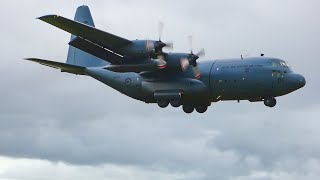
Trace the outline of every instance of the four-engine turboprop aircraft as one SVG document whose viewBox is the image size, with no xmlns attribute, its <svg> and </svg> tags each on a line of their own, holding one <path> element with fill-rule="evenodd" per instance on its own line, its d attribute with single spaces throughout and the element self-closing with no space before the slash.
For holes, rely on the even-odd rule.
<svg viewBox="0 0 320 180">
<path fill-rule="evenodd" d="M 251 102 L 263 101 L 266 106 L 273 107 L 276 105 L 276 97 L 285 95 L 303 87 L 306 83 L 305 78 L 302 76 L 293 72 L 288 64 L 280 59 L 263 57 L 230 59 L 228 60 L 215 60 L 198 63 L 197 59 L 205 53 L 202 49 L 198 54 L 190 53 L 169 53 L 163 52 L 162 48 L 169 48 L 173 45 L 161 41 L 162 24 L 160 24 L 159 36 L 159 40 L 155 41 L 147 40 L 130 40 L 96 29 L 88 6 L 82 6 L 77 9 L 74 21 L 57 15 L 49 15 L 41 17 L 39 19 L 72 34 L 67 61 L 66 63 L 57 62 L 34 58 L 27 59 L 47 66 L 59 69 L 64 72 L 80 75 L 85 75 L 90 76 L 126 95 L 132 98 L 148 103 L 157 103 L 161 108 L 165 108 L 170 104 L 174 107 L 182 106 L 185 113 L 191 113 L 195 110 L 200 113 L 204 113 L 212 102 L 231 100 L 248 100 Z"/>
</svg>

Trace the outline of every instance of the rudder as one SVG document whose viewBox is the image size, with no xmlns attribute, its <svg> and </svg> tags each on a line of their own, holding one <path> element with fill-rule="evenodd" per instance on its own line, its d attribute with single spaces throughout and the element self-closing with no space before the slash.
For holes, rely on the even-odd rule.
<svg viewBox="0 0 320 180">
<path fill-rule="evenodd" d="M 96 67 L 103 66 L 107 63 L 105 61 L 85 52 L 79 49 L 69 46 L 69 48 L 67 60 L 67 64 L 75 65 L 85 67 Z M 88 25 L 94 27 L 95 27 L 93 19 L 90 10 L 88 6 L 81 6 L 77 8 L 77 9 L 74 20 Z M 73 35 L 71 37 L 71 41 L 75 38 L 77 37 Z"/>
</svg>

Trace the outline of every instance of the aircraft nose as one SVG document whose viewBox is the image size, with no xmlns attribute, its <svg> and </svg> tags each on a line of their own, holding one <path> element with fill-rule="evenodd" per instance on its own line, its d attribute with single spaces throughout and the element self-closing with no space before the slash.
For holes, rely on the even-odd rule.
<svg viewBox="0 0 320 180">
<path fill-rule="evenodd" d="M 305 86 L 306 85 L 306 81 L 304 77 L 302 75 L 298 74 L 293 74 L 291 77 L 291 82 L 294 83 L 294 84 L 296 87 L 301 88 Z"/>
<path fill-rule="evenodd" d="M 298 75 L 300 76 L 299 80 L 300 78 L 299 83 L 302 88 L 303 87 L 306 85 L 306 80 L 302 75 Z"/>
</svg>

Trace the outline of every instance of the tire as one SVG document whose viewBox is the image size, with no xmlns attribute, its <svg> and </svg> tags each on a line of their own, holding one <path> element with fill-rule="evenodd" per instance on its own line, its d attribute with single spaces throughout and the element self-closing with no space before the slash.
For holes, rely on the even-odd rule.
<svg viewBox="0 0 320 180">
<path fill-rule="evenodd" d="M 176 107 L 176 108 L 181 106 L 181 100 L 179 99 L 173 99 L 175 100 L 171 100 L 170 103 L 172 107 Z"/>
<path fill-rule="evenodd" d="M 194 107 L 190 105 L 183 105 L 183 111 L 188 114 L 192 113 L 194 111 Z"/>
<path fill-rule="evenodd" d="M 205 113 L 207 111 L 208 107 L 209 106 L 204 105 L 196 107 L 196 111 L 199 113 Z"/>
<path fill-rule="evenodd" d="M 264 101 L 265 106 L 270 107 L 275 107 L 277 103 L 276 99 L 273 97 L 269 98 L 265 98 Z"/>
<path fill-rule="evenodd" d="M 159 107 L 164 108 L 168 107 L 169 103 L 169 101 L 167 100 L 158 100 L 157 103 Z"/>
</svg>

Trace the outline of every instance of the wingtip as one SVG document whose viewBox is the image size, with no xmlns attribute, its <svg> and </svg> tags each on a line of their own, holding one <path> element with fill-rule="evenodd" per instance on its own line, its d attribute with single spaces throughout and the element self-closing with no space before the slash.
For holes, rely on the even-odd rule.
<svg viewBox="0 0 320 180">
<path fill-rule="evenodd" d="M 31 61 L 35 62 L 39 59 L 35 58 L 23 58 L 23 60 L 27 61 Z"/>
<path fill-rule="evenodd" d="M 51 18 L 56 18 L 60 16 L 58 15 L 46 15 L 36 18 L 43 21 L 46 19 Z"/>
</svg>

